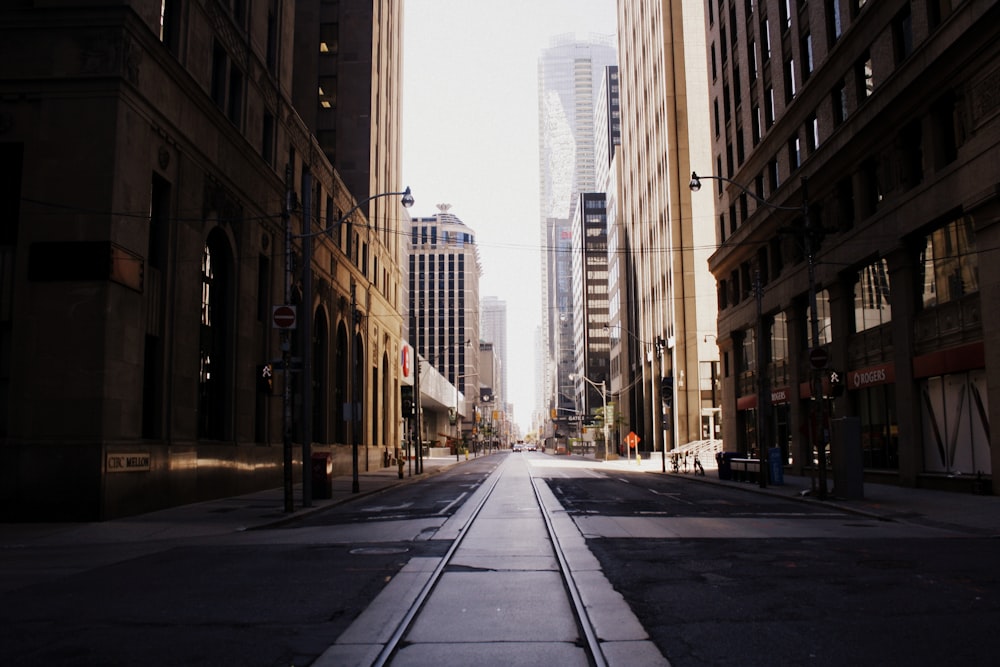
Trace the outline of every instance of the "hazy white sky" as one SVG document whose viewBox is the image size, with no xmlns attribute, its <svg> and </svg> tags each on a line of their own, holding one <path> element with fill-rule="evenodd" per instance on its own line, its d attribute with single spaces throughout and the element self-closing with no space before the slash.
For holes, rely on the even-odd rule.
<svg viewBox="0 0 1000 667">
<path fill-rule="evenodd" d="M 506 300 L 508 310 L 508 387 L 517 422 L 526 433 L 535 404 L 535 330 L 541 319 L 540 286 L 537 95 L 537 59 L 554 34 L 613 34 L 616 30 L 615 0 L 404 0 L 403 178 L 417 200 L 410 213 L 418 218 L 435 214 L 437 204 L 452 204 L 451 211 L 475 232 L 483 268 L 480 293 Z"/>
</svg>

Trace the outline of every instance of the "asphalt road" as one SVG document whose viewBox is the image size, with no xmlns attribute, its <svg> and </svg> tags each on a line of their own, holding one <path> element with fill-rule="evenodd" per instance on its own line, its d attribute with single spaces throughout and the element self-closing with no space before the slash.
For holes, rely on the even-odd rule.
<svg viewBox="0 0 1000 667">
<path fill-rule="evenodd" d="M 706 665 L 996 665 L 996 629 L 1000 620 L 1000 587 L 996 565 L 1000 556 L 1000 542 L 929 527 L 873 520 L 816 506 L 714 485 L 693 484 L 675 477 L 618 473 L 551 478 L 548 484 L 588 537 L 587 542 L 609 580 L 621 592 L 658 647 L 675 667 Z"/>
<path fill-rule="evenodd" d="M 0 569 L 9 566 L 0 583 L 0 665 L 238 665 L 242 667 L 308 665 L 327 649 L 411 558 L 443 555 L 451 541 L 434 535 L 506 456 L 523 456 L 575 522 L 604 572 L 672 665 L 993 665 L 996 661 L 996 627 L 1000 627 L 999 540 L 932 526 L 873 520 L 822 506 L 669 476 L 602 470 L 600 465 L 532 453 L 485 457 L 427 478 L 324 510 L 280 527 L 204 537 L 84 544 L 43 543 L 5 547 L 0 554 Z"/>
</svg>

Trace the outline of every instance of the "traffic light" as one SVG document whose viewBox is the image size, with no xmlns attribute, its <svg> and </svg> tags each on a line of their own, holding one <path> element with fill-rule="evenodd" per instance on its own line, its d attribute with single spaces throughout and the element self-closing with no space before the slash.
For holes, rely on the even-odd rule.
<svg viewBox="0 0 1000 667">
<path fill-rule="evenodd" d="M 415 413 L 413 396 L 414 392 L 412 386 L 402 385 L 401 390 L 402 406 L 401 411 L 404 418 L 411 418 Z"/>
<path fill-rule="evenodd" d="M 843 395 L 845 388 L 843 374 L 836 370 L 831 370 L 829 373 L 829 379 L 830 395 L 834 397 L 839 397 Z"/>
<path fill-rule="evenodd" d="M 662 401 L 667 408 L 671 408 L 673 403 L 673 376 L 666 376 L 661 378 L 661 393 Z"/>
<path fill-rule="evenodd" d="M 272 393 L 273 385 L 273 368 L 271 363 L 257 366 L 257 388 L 259 393 L 269 395 Z"/>
</svg>

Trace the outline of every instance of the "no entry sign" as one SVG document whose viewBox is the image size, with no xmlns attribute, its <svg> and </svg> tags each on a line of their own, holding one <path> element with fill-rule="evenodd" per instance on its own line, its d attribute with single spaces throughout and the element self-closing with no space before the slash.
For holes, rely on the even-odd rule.
<svg viewBox="0 0 1000 667">
<path fill-rule="evenodd" d="M 829 352 L 824 348 L 817 348 L 812 349 L 809 354 L 809 360 L 813 369 L 820 370 L 825 369 L 829 361 Z"/>
<path fill-rule="evenodd" d="M 282 329 L 294 329 L 296 326 L 296 306 L 286 305 L 273 306 L 272 314 L 273 328 Z"/>
</svg>

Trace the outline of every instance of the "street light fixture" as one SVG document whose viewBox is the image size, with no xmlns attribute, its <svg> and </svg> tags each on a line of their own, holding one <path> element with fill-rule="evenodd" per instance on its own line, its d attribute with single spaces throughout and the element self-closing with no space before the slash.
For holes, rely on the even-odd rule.
<svg viewBox="0 0 1000 667">
<path fill-rule="evenodd" d="M 373 195 L 357 203 L 337 220 L 324 229 L 313 232 L 311 228 L 311 178 L 308 170 L 304 175 L 302 234 L 292 234 L 290 213 L 293 207 L 292 168 L 290 164 L 286 168 L 286 195 L 283 210 L 283 219 L 285 227 L 285 303 L 290 303 L 293 274 L 292 243 L 295 239 L 303 241 L 303 253 L 302 301 L 304 306 L 302 321 L 302 367 L 303 389 L 302 438 L 303 506 L 309 506 L 311 498 L 312 380 L 311 348 L 312 268 L 312 239 L 324 235 L 329 237 L 358 210 L 371 201 L 382 197 L 401 196 L 400 203 L 406 208 L 411 207 L 415 201 L 408 186 L 401 192 L 386 192 Z M 348 425 L 352 447 L 352 493 L 359 493 L 358 464 L 358 430 L 356 426 L 358 405 L 363 394 L 353 373 L 358 364 L 354 328 L 357 323 L 357 305 L 354 279 L 351 283 L 351 328 L 348 340 L 351 371 L 348 375 L 349 397 Z M 289 378 L 291 359 L 290 331 L 286 330 L 282 332 L 282 343 L 285 391 L 284 395 L 285 499 L 285 511 L 292 511 L 291 500 L 291 392 Z M 360 376 L 363 383 L 363 371 Z"/>
<path fill-rule="evenodd" d="M 814 348 L 819 346 L 819 329 L 815 272 L 815 260 L 813 244 L 813 236 L 820 232 L 813 223 L 810 216 L 808 193 L 808 180 L 804 175 L 801 180 L 802 194 L 802 204 L 797 207 L 776 205 L 758 196 L 743 185 L 728 178 L 714 175 L 700 177 L 693 171 L 689 186 L 692 192 L 697 192 L 701 187 L 701 178 L 712 179 L 732 184 L 761 204 L 774 210 L 798 212 L 802 217 L 804 225 L 801 230 L 789 229 L 780 231 L 789 231 L 803 236 L 804 250 L 807 259 L 808 281 L 808 295 L 811 314 L 811 341 Z M 818 369 L 811 369 L 811 393 L 814 400 L 818 402 L 819 413 L 816 417 L 817 424 L 813 424 L 809 430 L 811 445 L 816 448 L 818 459 L 819 495 L 820 499 L 826 499 L 826 463 L 825 444 L 822 437 L 817 435 L 817 429 L 821 432 L 824 410 L 822 391 L 822 380 Z M 766 486 L 765 457 L 762 444 L 761 449 L 761 458 L 760 485 Z M 762 381 L 758 389 L 758 416 L 761 411 L 761 398 L 766 390 Z M 758 326 L 762 328 L 760 312 L 760 294 L 758 277 Z M 758 334 L 757 350 L 762 349 L 762 339 Z M 761 365 L 758 369 L 759 376 L 764 371 Z M 759 350 L 757 358 L 762 358 Z"/>
<path fill-rule="evenodd" d="M 605 461 L 608 461 L 608 429 L 607 406 L 607 402 L 606 381 L 602 379 L 600 383 L 596 383 L 585 376 L 581 374 L 569 374 L 569 380 L 582 379 L 596 389 L 601 390 L 602 404 L 602 415 L 605 455 Z"/>
</svg>

